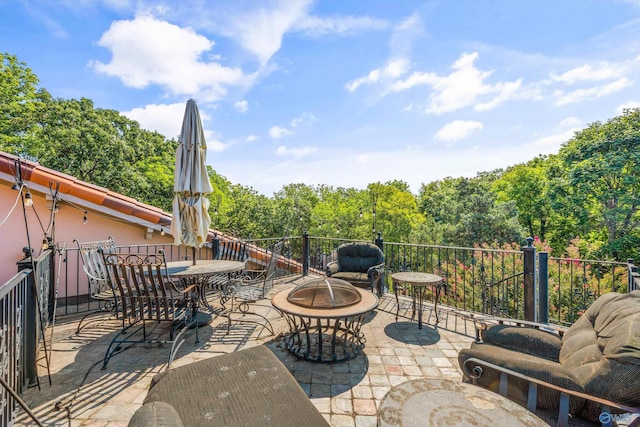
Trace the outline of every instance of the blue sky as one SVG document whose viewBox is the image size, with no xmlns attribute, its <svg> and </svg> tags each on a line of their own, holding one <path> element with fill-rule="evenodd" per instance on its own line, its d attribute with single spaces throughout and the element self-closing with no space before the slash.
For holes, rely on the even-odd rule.
<svg viewBox="0 0 640 427">
<path fill-rule="evenodd" d="M 604 121 L 621 113 L 624 107 L 640 107 L 640 0 L 553 0 L 330 1 L 286 0 L 258 1 L 0 0 L 0 51 L 15 55 L 35 72 L 43 86 L 57 98 L 92 98 L 96 107 L 113 109 L 168 137 L 178 137 L 187 99 L 197 100 L 207 137 L 207 163 L 234 183 L 241 183 L 269 196 L 291 182 L 363 188 L 369 183 L 404 179 L 416 194 L 422 184 L 449 176 L 467 176 L 524 162 L 540 154 L 555 153 L 575 132 L 595 121 Z"/>
</svg>

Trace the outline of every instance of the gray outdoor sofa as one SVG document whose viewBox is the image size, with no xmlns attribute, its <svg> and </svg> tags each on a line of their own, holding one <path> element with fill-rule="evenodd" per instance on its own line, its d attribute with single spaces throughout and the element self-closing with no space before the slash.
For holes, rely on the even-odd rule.
<svg viewBox="0 0 640 427">
<path fill-rule="evenodd" d="M 482 342 L 472 343 L 471 348 L 460 350 L 459 362 L 467 382 L 474 378 L 478 384 L 496 391 L 506 386 L 506 394 L 513 399 L 527 405 L 532 411 L 535 407 L 559 410 L 560 424 L 566 423 L 567 412 L 597 422 L 602 413 L 607 411 L 635 413 L 640 412 L 640 290 L 624 294 L 612 292 L 600 296 L 573 325 L 561 334 L 551 332 L 549 325 L 533 324 L 537 327 L 525 327 L 497 324 L 481 331 Z"/>
<path fill-rule="evenodd" d="M 174 426 L 304 426 L 329 426 L 326 421 L 285 366 L 268 347 L 263 345 L 206 359 L 160 373 L 154 377 L 142 407 L 138 409 L 129 422 L 129 427 Z"/>
</svg>

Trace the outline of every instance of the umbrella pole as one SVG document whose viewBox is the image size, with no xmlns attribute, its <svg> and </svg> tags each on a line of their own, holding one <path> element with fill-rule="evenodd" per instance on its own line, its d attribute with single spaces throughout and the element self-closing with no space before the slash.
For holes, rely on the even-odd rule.
<svg viewBox="0 0 640 427">
<path fill-rule="evenodd" d="M 192 253 L 193 265 L 197 264 L 196 263 L 196 248 L 194 247 L 192 247 Z"/>
</svg>

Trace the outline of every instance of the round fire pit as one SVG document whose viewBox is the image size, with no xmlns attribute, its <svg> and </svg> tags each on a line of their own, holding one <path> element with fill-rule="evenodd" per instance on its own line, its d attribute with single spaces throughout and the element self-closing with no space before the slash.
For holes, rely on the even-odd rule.
<svg viewBox="0 0 640 427">
<path fill-rule="evenodd" d="M 332 278 L 319 278 L 299 285 L 291 291 L 287 289 L 279 292 L 272 297 L 272 305 L 283 314 L 288 323 L 290 332 L 286 336 L 284 340 L 285 347 L 298 357 L 309 361 L 329 363 L 343 361 L 355 357 L 364 346 L 365 338 L 361 330 L 362 321 L 378 304 L 378 298 L 371 292 L 358 288 L 343 280 Z"/>
</svg>

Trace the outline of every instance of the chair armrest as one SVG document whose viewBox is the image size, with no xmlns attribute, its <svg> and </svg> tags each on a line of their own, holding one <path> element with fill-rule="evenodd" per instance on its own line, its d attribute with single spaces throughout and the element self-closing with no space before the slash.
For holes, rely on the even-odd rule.
<svg viewBox="0 0 640 427">
<path fill-rule="evenodd" d="M 507 325 L 525 327 L 530 327 L 557 334 L 561 339 L 568 328 L 559 325 L 539 323 L 535 322 L 510 318 L 505 318 L 490 316 L 484 316 L 480 315 L 472 318 L 472 320 L 476 329 L 476 340 L 479 341 L 482 334 L 490 327 L 494 325 Z"/>
<path fill-rule="evenodd" d="M 334 261 L 327 264 L 326 271 L 327 276 L 331 276 L 331 275 L 336 273 L 340 271 L 340 267 L 338 262 L 336 261 Z"/>
<path fill-rule="evenodd" d="M 195 284 L 189 285 L 186 287 L 179 286 L 173 281 L 168 281 L 164 282 L 170 286 L 170 290 L 179 294 L 183 294 L 183 295 L 195 290 L 197 287 Z"/>
<path fill-rule="evenodd" d="M 560 394 L 560 400 L 557 426 L 568 426 L 569 397 L 574 396 L 600 405 L 603 412 L 610 412 L 612 408 L 622 412 L 636 413 L 640 412 L 640 408 L 628 406 L 594 396 L 578 391 L 565 388 L 500 366 L 477 358 L 472 358 L 466 360 L 461 367 L 465 376 L 471 378 L 475 384 L 478 378 L 480 378 L 484 372 L 483 367 L 501 372 L 500 383 L 499 389 L 501 395 L 506 396 L 507 392 L 507 377 L 510 376 L 529 382 L 529 394 L 527 400 L 527 409 L 532 412 L 536 412 L 537 392 L 538 386 L 544 387 L 558 391 Z"/>
<path fill-rule="evenodd" d="M 380 275 L 384 272 L 384 263 L 379 263 L 381 264 L 376 265 L 372 266 L 367 271 L 368 278 L 369 277 L 375 278 Z"/>
</svg>

